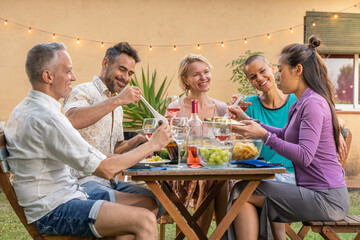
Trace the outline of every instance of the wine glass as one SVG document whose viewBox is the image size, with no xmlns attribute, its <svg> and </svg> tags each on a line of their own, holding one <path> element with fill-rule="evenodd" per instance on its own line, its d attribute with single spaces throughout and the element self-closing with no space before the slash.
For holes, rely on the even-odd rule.
<svg viewBox="0 0 360 240">
<path fill-rule="evenodd" d="M 169 112 L 172 116 L 176 116 L 179 112 L 180 110 L 179 97 L 177 96 L 167 96 L 165 100 L 165 104 L 167 108 L 168 114 Z"/>
<path fill-rule="evenodd" d="M 249 102 L 249 96 L 245 94 L 233 94 L 233 97 L 237 99 L 240 98 L 240 101 L 238 105 L 239 105 L 244 112 L 247 110 L 248 107 L 249 106 L 243 103 Z"/>
<path fill-rule="evenodd" d="M 145 118 L 143 121 L 143 131 L 146 139 L 149 141 L 152 135 L 155 131 L 158 124 L 159 119 L 157 118 Z"/>
<path fill-rule="evenodd" d="M 212 126 L 215 138 L 223 145 L 225 141 L 226 141 L 230 138 L 231 130 L 231 126 L 230 122 L 231 120 L 227 117 L 217 117 L 215 122 L 213 122 Z"/>
<path fill-rule="evenodd" d="M 190 129 L 188 125 L 188 118 L 186 117 L 173 117 L 171 120 L 170 125 L 171 123 L 171 130 L 174 141 L 177 143 L 178 147 L 178 168 L 182 168 L 181 163 L 181 146 L 182 144 L 189 134 L 189 131 Z"/>
</svg>

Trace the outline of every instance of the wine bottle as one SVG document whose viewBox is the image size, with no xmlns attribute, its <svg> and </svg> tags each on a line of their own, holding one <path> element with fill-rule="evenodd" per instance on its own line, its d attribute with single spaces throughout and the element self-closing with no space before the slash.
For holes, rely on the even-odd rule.
<svg viewBox="0 0 360 240">
<path fill-rule="evenodd" d="M 198 116 L 198 100 L 194 99 L 193 101 L 192 99 L 192 109 L 191 116 L 188 122 L 190 129 L 189 135 L 187 141 L 187 164 L 189 168 L 198 168 L 203 167 L 200 162 L 199 158 L 197 154 L 197 147 L 202 144 L 201 143 L 203 134 L 202 122 Z"/>
</svg>

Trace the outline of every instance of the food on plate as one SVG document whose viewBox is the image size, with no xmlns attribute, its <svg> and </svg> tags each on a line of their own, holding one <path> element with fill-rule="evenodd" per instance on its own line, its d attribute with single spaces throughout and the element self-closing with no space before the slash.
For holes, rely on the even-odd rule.
<svg viewBox="0 0 360 240">
<path fill-rule="evenodd" d="M 248 160 L 256 158 L 259 154 L 259 152 L 257 148 L 254 143 L 250 142 L 236 142 L 234 146 L 232 159 L 233 158 L 235 160 Z"/>
<path fill-rule="evenodd" d="M 152 156 L 152 158 L 147 161 L 149 162 L 158 162 L 164 160 L 159 156 Z"/>
</svg>

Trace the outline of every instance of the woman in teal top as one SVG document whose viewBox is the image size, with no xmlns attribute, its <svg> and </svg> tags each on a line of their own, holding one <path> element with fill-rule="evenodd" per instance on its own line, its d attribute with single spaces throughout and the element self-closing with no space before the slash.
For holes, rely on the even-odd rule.
<svg viewBox="0 0 360 240">
<path fill-rule="evenodd" d="M 256 119 L 265 124 L 279 128 L 283 128 L 286 124 L 288 120 L 288 114 L 290 106 L 297 100 L 296 96 L 293 94 L 288 95 L 279 90 L 275 81 L 274 72 L 275 74 L 275 69 L 263 55 L 254 55 L 247 59 L 244 64 L 243 70 L 250 82 L 257 90 L 262 92 L 262 94 L 252 96 L 244 100 L 251 102 L 245 113 L 250 117 Z M 264 160 L 270 161 L 272 163 L 282 163 L 287 170 L 287 174 L 276 174 L 275 179 L 278 181 L 291 183 L 295 184 L 294 168 L 291 162 L 285 158 L 279 155 L 275 151 L 270 150 L 268 146 L 264 145 L 260 156 L 264 157 Z"/>
<path fill-rule="evenodd" d="M 290 106 L 297 100 L 296 96 L 293 94 L 288 95 L 284 104 L 278 108 L 268 108 L 262 104 L 259 95 L 250 96 L 247 101 L 252 103 L 247 109 L 245 113 L 252 118 L 260 120 L 261 123 L 279 128 L 283 128 L 286 124 L 288 120 L 288 114 Z M 281 156 L 274 151 L 270 149 L 268 145 L 264 145 L 261 152 L 260 156 L 264 158 L 264 160 L 270 161 L 272 163 L 282 163 L 285 168 L 286 168 L 288 172 L 294 172 L 293 166 L 291 161 Z"/>
</svg>

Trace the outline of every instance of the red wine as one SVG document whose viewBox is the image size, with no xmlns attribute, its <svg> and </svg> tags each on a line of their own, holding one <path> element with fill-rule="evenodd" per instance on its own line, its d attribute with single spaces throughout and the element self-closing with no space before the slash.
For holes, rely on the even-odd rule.
<svg viewBox="0 0 360 240">
<path fill-rule="evenodd" d="M 223 141 L 225 141 L 229 139 L 229 135 L 216 135 L 216 137 L 215 135 L 216 139 L 222 142 Z"/>
<path fill-rule="evenodd" d="M 241 106 L 241 109 L 245 112 L 247 110 L 248 106 Z"/>
<path fill-rule="evenodd" d="M 146 133 L 144 134 L 146 139 L 149 141 L 152 135 L 152 133 Z"/>
<path fill-rule="evenodd" d="M 176 115 L 179 113 L 180 109 L 181 108 L 167 108 L 167 110 L 170 114 L 175 116 Z"/>
</svg>

